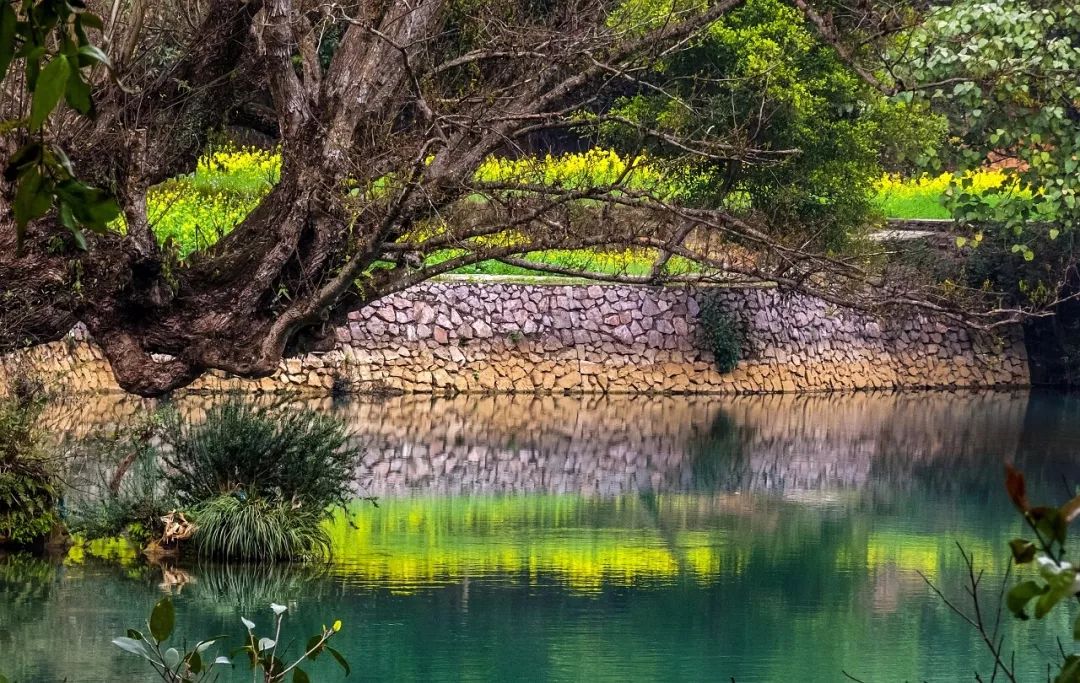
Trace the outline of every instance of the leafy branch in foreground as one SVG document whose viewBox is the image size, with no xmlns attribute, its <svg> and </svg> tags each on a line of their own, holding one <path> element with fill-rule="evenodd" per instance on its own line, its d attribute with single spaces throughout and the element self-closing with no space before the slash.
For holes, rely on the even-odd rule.
<svg viewBox="0 0 1080 683">
<path fill-rule="evenodd" d="M 1028 620 L 1031 608 L 1036 619 L 1042 620 L 1064 601 L 1074 598 L 1080 601 L 1080 569 L 1065 558 L 1069 524 L 1080 516 L 1080 494 L 1060 506 L 1032 506 L 1028 498 L 1024 475 L 1010 465 L 1006 465 L 1006 490 L 1010 499 L 1022 515 L 1035 539 L 1015 538 L 1008 543 L 1013 557 L 1004 575 L 998 595 L 998 605 L 992 616 L 981 606 L 979 590 L 983 577 L 983 570 L 976 570 L 973 556 L 961 547 L 960 551 L 967 568 L 967 592 L 973 611 L 968 613 L 949 598 L 924 575 L 924 580 L 947 607 L 978 631 L 994 660 L 992 681 L 1000 674 L 1010 681 L 1016 682 L 1016 651 L 1005 654 L 1005 637 L 1000 632 L 1001 615 L 1005 606 L 1019 620 Z M 1058 639 L 1061 662 L 1052 683 L 1080 683 L 1080 654 L 1068 653 Z M 1013 565 L 1034 565 L 1037 576 L 1023 580 L 1006 591 Z M 1072 639 L 1080 643 L 1080 616 L 1072 628 Z M 1052 665 L 1047 663 L 1048 680 Z M 976 680 L 984 680 L 976 673 Z"/>
<path fill-rule="evenodd" d="M 329 645 L 328 641 L 341 630 L 340 619 L 308 639 L 302 653 L 289 664 L 281 659 L 288 647 L 279 648 L 282 622 L 288 607 L 273 603 L 269 606 L 274 614 L 273 637 L 256 636 L 255 623 L 244 617 L 240 618 L 246 629 L 243 646 L 232 651 L 229 656 L 219 655 L 211 660 L 207 652 L 226 636 L 218 636 L 200 641 L 184 654 L 180 649 L 165 645 L 173 633 L 175 622 L 175 609 L 170 597 L 165 597 L 154 606 L 147 624 L 150 639 L 138 630 L 129 629 L 126 636 L 113 639 L 113 644 L 127 652 L 140 656 L 147 660 L 161 679 L 169 683 L 192 683 L 217 680 L 218 674 L 214 669 L 219 666 L 234 666 L 232 659 L 240 654 L 248 662 L 254 675 L 261 671 L 263 683 L 278 683 L 286 680 L 290 673 L 293 683 L 306 683 L 311 680 L 299 664 L 316 658 L 326 651 L 341 667 L 347 677 L 351 672 L 349 664 L 341 653 Z"/>
<path fill-rule="evenodd" d="M 0 122 L 0 133 L 26 128 L 26 140 L 7 161 L 4 179 L 16 186 L 12 206 L 20 249 L 27 223 L 45 215 L 55 206 L 61 223 L 69 230 L 81 248 L 86 247 L 82 227 L 101 233 L 120 211 L 116 200 L 107 192 L 79 180 L 65 150 L 46 136 L 45 128 L 50 115 L 62 101 L 83 116 L 94 117 L 90 70 L 99 65 L 111 70 L 111 62 L 106 54 L 89 40 L 87 29 L 103 30 L 102 19 L 87 10 L 82 0 L 24 0 L 20 3 L 8 1 L 0 5 L 0 83 L 15 59 L 20 57 L 25 63 L 25 82 L 31 99 L 28 117 L 10 122 Z"/>
</svg>

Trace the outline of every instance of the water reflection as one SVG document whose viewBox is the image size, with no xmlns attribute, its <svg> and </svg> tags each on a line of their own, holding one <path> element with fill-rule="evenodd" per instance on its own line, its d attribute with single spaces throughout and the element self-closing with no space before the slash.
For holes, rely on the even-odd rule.
<svg viewBox="0 0 1080 683">
<path fill-rule="evenodd" d="M 295 618 L 287 635 L 296 638 L 331 618 L 343 618 L 350 635 L 342 647 L 367 679 L 418 680 L 548 679 L 834 681 L 847 669 L 865 680 L 962 680 L 987 663 L 979 640 L 928 593 L 920 572 L 959 595 L 965 574 L 954 543 L 963 543 L 992 582 L 1008 558 L 1005 542 L 1020 529 L 1001 492 L 1001 461 L 1017 460 L 1028 473 L 1035 499 L 1060 493 L 1062 476 L 1080 482 L 1080 402 L 1069 396 L 934 393 L 918 395 L 546 398 L 522 397 L 396 398 L 322 406 L 346 418 L 366 450 L 357 478 L 367 492 L 380 495 L 379 508 L 361 505 L 332 525 L 335 559 L 327 566 L 148 565 L 123 548 L 104 544 L 53 562 L 16 557 L 0 558 L 0 649 L 19 681 L 138 680 L 139 665 L 113 652 L 107 641 L 140 621 L 161 593 L 176 595 L 180 624 L 199 624 L 185 634 L 236 633 L 239 616 L 257 614 L 272 600 L 288 604 Z M 54 419 L 72 419 L 70 432 L 125 419 L 136 402 L 104 400 L 90 415 L 77 406 L 55 407 Z M 1027 645 L 1054 643 L 1049 634 L 1069 632 L 1065 609 L 1048 624 L 1007 623 L 1009 637 Z M 197 419 L 210 397 L 187 397 L 179 406 Z"/>
<path fill-rule="evenodd" d="M 1071 456 L 1080 444 L 1073 426 L 1080 415 L 1080 399 L 1022 392 L 966 393 L 933 392 L 917 394 L 774 395 L 730 397 L 587 396 L 490 396 L 357 398 L 343 403 L 320 398 L 297 403 L 339 415 L 349 426 L 365 454 L 356 476 L 362 489 L 374 495 L 432 495 L 540 493 L 613 496 L 622 494 L 709 491 L 769 491 L 793 498 L 826 500 L 845 490 L 876 491 L 884 495 L 918 486 L 944 490 L 977 490 L 989 483 L 982 477 L 997 477 L 1002 460 L 1013 459 L 1030 468 L 1032 477 L 1080 474 Z M 57 432 L 74 438 L 102 425 L 122 423 L 152 406 L 145 400 L 106 395 L 54 406 L 49 419 Z M 187 396 L 176 400 L 176 406 L 193 420 L 201 419 L 214 396 Z"/>
</svg>

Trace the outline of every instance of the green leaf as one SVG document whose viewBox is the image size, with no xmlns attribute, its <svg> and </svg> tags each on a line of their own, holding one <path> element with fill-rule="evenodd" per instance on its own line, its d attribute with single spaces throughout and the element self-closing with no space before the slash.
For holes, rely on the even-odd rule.
<svg viewBox="0 0 1080 683">
<path fill-rule="evenodd" d="M 294 669 L 293 680 L 294 683 L 310 683 L 310 680 L 307 674 L 300 668 Z"/>
<path fill-rule="evenodd" d="M 56 106 L 65 91 L 70 71 L 70 65 L 67 57 L 61 54 L 57 56 L 47 64 L 38 77 L 31 104 L 29 123 L 30 131 L 39 131 L 48 116 Z"/>
<path fill-rule="evenodd" d="M 351 669 L 347 661 L 337 650 L 327 644 L 325 648 L 342 668 L 344 671 L 346 676 L 350 675 Z"/>
<path fill-rule="evenodd" d="M 1033 581 L 1029 580 L 1018 584 L 1010 589 L 1006 597 L 1006 603 L 1007 607 L 1013 614 L 1021 619 L 1028 619 L 1025 608 L 1030 601 L 1037 596 L 1042 595 L 1047 588 Z"/>
<path fill-rule="evenodd" d="M 150 659 L 145 640 L 137 640 L 130 638 L 120 637 L 112 640 L 112 643 L 121 649 L 134 654 Z"/>
<path fill-rule="evenodd" d="M 1060 510 L 1056 508 L 1043 506 L 1031 509 L 1029 514 L 1037 529 L 1046 536 L 1060 543 L 1064 543 L 1067 536 L 1067 529 L 1068 525 Z"/>
<path fill-rule="evenodd" d="M 32 220 L 45 214 L 51 205 L 52 199 L 52 185 L 44 179 L 35 167 L 31 167 L 20 177 L 13 203 L 13 210 L 20 239 L 26 225 Z"/>
<path fill-rule="evenodd" d="M 93 105 L 90 86 L 81 76 L 79 72 L 75 71 L 68 79 L 65 91 L 65 99 L 70 106 L 81 114 L 88 116 L 93 112 Z"/>
<path fill-rule="evenodd" d="M 173 630 L 175 622 L 175 609 L 171 600 L 168 596 L 160 600 L 154 607 L 151 614 L 149 624 L 151 634 L 158 643 L 160 643 L 168 639 Z"/>
<path fill-rule="evenodd" d="M 1069 655 L 1066 659 L 1061 671 L 1054 679 L 1054 683 L 1080 683 L 1080 656 L 1074 655 Z"/>
<path fill-rule="evenodd" d="M 93 63 L 98 63 L 111 68 L 111 63 L 107 55 L 97 46 L 88 44 L 80 47 L 78 51 L 80 66 L 87 66 Z"/>
<path fill-rule="evenodd" d="M 955 239 L 955 243 L 958 248 L 962 248 L 966 245 L 967 241 L 968 241 L 966 237 L 962 236 L 957 236 Z"/>
<path fill-rule="evenodd" d="M 181 656 L 179 652 L 176 648 L 168 648 L 163 655 L 163 661 L 168 670 L 175 671 L 179 665 L 181 660 Z"/>
<path fill-rule="evenodd" d="M 1049 240 L 1056 240 L 1060 234 L 1060 230 L 1053 228 L 1049 230 Z"/>
<path fill-rule="evenodd" d="M 14 182 L 18 176 L 30 167 L 39 163 L 42 159 L 43 146 L 37 142 L 31 142 L 18 149 L 8 162 L 8 166 L 4 172 L 4 178 L 10 182 Z"/>
<path fill-rule="evenodd" d="M 15 53 L 15 41 L 17 18 L 12 3 L 6 1 L 0 9 L 0 82 L 3 81 Z"/>
<path fill-rule="evenodd" d="M 1072 578 L 1069 578 L 1067 586 L 1048 586 L 1044 593 L 1036 600 L 1035 613 L 1036 619 L 1041 619 L 1047 615 L 1053 608 L 1057 604 L 1062 600 L 1069 597 L 1070 593 L 1068 589 L 1072 582 Z"/>
<path fill-rule="evenodd" d="M 186 659 L 188 667 L 193 674 L 201 673 L 203 667 L 202 658 L 199 652 L 197 650 L 190 653 Z"/>
<path fill-rule="evenodd" d="M 304 651 L 310 653 L 309 658 L 313 660 L 317 658 L 324 648 L 324 644 L 320 644 L 322 640 L 322 635 L 313 635 L 308 641 Z"/>
</svg>

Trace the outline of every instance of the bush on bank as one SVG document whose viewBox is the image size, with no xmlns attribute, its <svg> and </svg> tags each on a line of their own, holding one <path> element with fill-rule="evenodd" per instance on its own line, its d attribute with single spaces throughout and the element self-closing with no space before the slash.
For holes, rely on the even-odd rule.
<svg viewBox="0 0 1080 683">
<path fill-rule="evenodd" d="M 89 540 L 124 534 L 136 542 L 171 551 L 189 540 L 198 555 L 226 560 L 290 560 L 325 556 L 331 543 L 323 526 L 337 508 L 343 508 L 353 497 L 351 485 L 359 451 L 350 446 L 343 422 L 326 414 L 285 404 L 257 405 L 235 394 L 210 409 L 203 421 L 191 422 L 170 408 L 115 437 L 94 442 L 98 460 L 107 465 L 99 486 L 101 498 L 83 505 L 71 515 L 77 531 Z M 190 537 L 170 532 L 161 518 L 180 519 L 180 513 L 192 525 Z"/>
<path fill-rule="evenodd" d="M 9 393 L 0 399 L 0 545 L 28 546 L 42 544 L 59 526 L 58 506 L 60 482 L 57 462 L 49 458 L 43 445 L 43 434 L 38 422 L 45 403 L 42 385 L 31 378 L 19 377 L 12 383 Z"/>
</svg>

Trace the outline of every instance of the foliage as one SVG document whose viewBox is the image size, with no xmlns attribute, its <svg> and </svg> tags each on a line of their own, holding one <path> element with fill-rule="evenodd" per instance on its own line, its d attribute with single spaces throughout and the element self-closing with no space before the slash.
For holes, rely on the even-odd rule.
<svg viewBox="0 0 1080 683">
<path fill-rule="evenodd" d="M 872 181 L 881 175 L 880 157 L 910 157 L 939 142 L 944 127 L 921 106 L 890 102 L 870 90 L 814 35 L 798 10 L 779 0 L 749 0 L 723 17 L 677 56 L 658 62 L 651 79 L 657 90 L 645 90 L 620 100 L 615 111 L 634 125 L 611 124 L 607 135 L 623 150 L 647 149 L 654 158 L 680 153 L 659 136 L 642 135 L 639 125 L 678 138 L 701 136 L 703 130 L 728 142 L 732 149 L 757 149 L 760 163 L 745 164 L 725 159 L 723 154 L 684 170 L 684 180 L 694 201 L 703 206 L 746 204 L 790 232 L 804 227 L 820 245 L 833 249 L 843 248 L 875 212 L 870 198 Z M 614 23 L 644 26 L 664 19 L 673 3 L 667 0 L 633 0 L 624 4 Z"/>
<path fill-rule="evenodd" d="M 25 60 L 25 85 L 32 97 L 28 119 L 16 123 L 25 126 L 30 137 L 9 159 L 4 173 L 5 179 L 16 184 L 12 207 L 20 243 L 27 223 L 56 207 L 61 221 L 81 246 L 85 246 L 82 228 L 101 232 L 120 213 L 116 201 L 106 192 L 79 181 L 63 148 L 46 142 L 42 131 L 50 115 L 62 100 L 83 116 L 93 116 L 94 108 L 90 83 L 83 72 L 97 65 L 111 68 L 108 56 L 87 38 L 87 28 L 103 29 L 101 19 L 87 10 L 84 3 L 65 0 L 23 0 L 19 3 L 7 1 L 0 4 L 0 83 L 16 57 Z"/>
<path fill-rule="evenodd" d="M 1048 0 L 1007 0 L 991 3 L 968 0 L 938 7 L 925 22 L 905 37 L 903 54 L 915 56 L 903 60 L 902 82 L 914 84 L 915 92 L 905 92 L 900 97 L 925 101 L 947 116 L 951 127 L 949 154 L 963 167 L 977 167 L 989 159 L 1002 161 L 1002 171 L 1009 179 L 996 187 L 977 192 L 969 176 L 955 177 L 948 190 L 951 212 L 961 221 L 987 223 L 1010 241 L 1013 252 L 1034 258 L 1034 242 L 1041 234 L 1054 240 L 1080 223 L 1080 108 L 1080 53 L 1074 43 L 1080 29 L 1080 6 Z"/>
<path fill-rule="evenodd" d="M 177 507 L 174 497 L 166 490 L 164 473 L 153 440 L 160 433 L 161 413 L 153 412 L 129 426 L 120 427 L 110 433 L 96 433 L 80 443 L 80 460 L 100 465 L 99 481 L 92 483 L 98 494 L 72 503 L 68 517 L 69 530 L 87 540 L 106 539 L 124 534 L 142 546 L 160 537 L 164 529 L 161 518 Z"/>
<path fill-rule="evenodd" d="M 324 509 L 279 501 L 270 501 L 257 496 L 241 499 L 234 495 L 222 495 L 191 508 L 198 525 L 193 541 L 200 555 L 223 559 L 256 559 L 268 561 L 286 561 L 291 559 L 330 555 L 330 539 L 322 524 L 328 517 Z"/>
<path fill-rule="evenodd" d="M 319 412 L 282 405 L 258 406 L 234 396 L 210 409 L 203 424 L 186 424 L 175 411 L 165 419 L 163 460 L 169 471 L 169 488 L 180 504 L 190 509 L 199 528 L 193 538 L 200 553 L 217 557 L 275 559 L 310 555 L 329 548 L 319 524 L 329 516 L 331 507 L 343 507 L 352 497 L 350 486 L 358 454 L 347 442 L 347 433 L 341 421 Z"/>
<path fill-rule="evenodd" d="M 341 630 L 340 619 L 309 638 L 299 656 L 290 663 L 283 661 L 278 654 L 284 657 L 289 646 L 279 646 L 282 622 L 288 607 L 273 603 L 269 606 L 274 615 L 273 637 L 257 636 L 254 630 L 256 624 L 245 617 L 240 618 L 246 630 L 242 646 L 229 656 L 219 655 L 211 660 L 208 651 L 227 636 L 217 636 L 199 641 L 193 648 L 183 653 L 175 647 L 164 647 L 173 634 L 175 623 L 175 610 L 170 597 L 165 597 L 154 606 L 147 623 L 148 638 L 141 631 L 129 629 L 126 636 L 113 639 L 113 644 L 125 651 L 146 659 L 159 677 L 168 683 L 191 683 L 217 680 L 216 666 L 233 666 L 232 658 L 240 654 L 249 664 L 254 676 L 261 672 L 263 683 L 280 683 L 291 673 L 293 683 L 308 683 L 310 679 L 299 665 L 307 660 L 314 660 L 324 652 L 328 652 L 348 676 L 351 668 L 343 656 L 327 642 Z"/>
<path fill-rule="evenodd" d="M 1034 541 L 1023 538 L 1015 538 L 1009 544 L 1016 565 L 1035 564 L 1038 576 L 1015 585 L 1008 592 L 1006 603 L 1010 611 L 1019 619 L 1029 619 L 1028 607 L 1034 600 L 1034 617 L 1042 619 L 1061 602 L 1080 594 L 1080 575 L 1077 568 L 1065 559 L 1068 527 L 1080 514 L 1080 494 L 1060 506 L 1032 506 L 1027 495 L 1025 478 L 1018 470 L 1006 465 L 1006 489 L 1010 499 L 1020 512 L 1035 537 Z M 1073 638 L 1080 641 L 1080 617 L 1073 630 Z M 1057 680 L 1080 681 L 1080 669 L 1067 678 Z M 1073 667 L 1072 657 L 1067 657 L 1062 669 L 1067 670 Z"/>
<path fill-rule="evenodd" d="M 972 554 L 960 546 L 960 551 L 968 568 L 969 582 L 967 590 L 975 612 L 970 616 L 944 596 L 934 584 L 929 585 L 952 611 L 956 612 L 978 631 L 994 662 L 993 680 L 1001 673 L 1008 681 L 1017 681 L 1015 652 L 1010 655 L 1005 652 L 1005 637 L 999 635 L 1000 613 L 1003 606 L 1019 620 L 1028 620 L 1033 615 L 1040 620 L 1044 619 L 1065 601 L 1080 600 L 1080 569 L 1066 559 L 1066 545 L 1069 525 L 1080 515 L 1080 494 L 1059 506 L 1037 506 L 1030 504 L 1024 475 L 1010 464 L 1005 465 L 1005 488 L 1009 498 L 1021 515 L 1034 539 L 1014 538 L 1008 543 L 1012 561 L 1000 592 L 1004 599 L 991 626 L 980 605 L 980 584 L 983 572 L 976 569 Z M 1059 637 L 1057 649 L 1061 657 L 1053 683 L 1080 683 L 1080 655 L 1068 654 Z M 1010 580 L 1013 564 L 1017 567 L 1033 566 L 1034 574 L 1013 585 L 1006 593 L 1005 586 Z M 1072 640 L 1080 642 L 1080 616 L 1072 626 Z M 1054 665 L 1048 662 L 1046 668 L 1048 680 Z"/>
<path fill-rule="evenodd" d="M 42 444 L 43 435 L 38 425 L 38 419 L 44 404 L 43 399 L 37 394 L 26 395 L 16 391 L 12 396 L 0 399 L 0 543 L 23 545 L 35 543 L 47 536 L 59 522 L 56 506 L 59 499 L 59 482 L 55 464 L 45 454 Z"/>
<path fill-rule="evenodd" d="M 163 440 L 171 448 L 162 453 L 170 472 L 170 486 L 181 504 L 188 505 L 201 503 L 221 495 L 238 495 L 242 498 L 258 497 L 269 501 L 301 504 L 321 509 L 334 504 L 346 504 L 351 498 L 349 485 L 358 453 L 347 445 L 347 433 L 343 424 L 331 416 L 306 408 L 300 409 L 284 404 L 260 406 L 235 395 L 209 409 L 203 424 L 186 424 L 175 411 L 166 415 Z"/>
<path fill-rule="evenodd" d="M 714 293 L 708 293 L 701 299 L 699 318 L 700 332 L 704 346 L 713 354 L 716 367 L 721 373 L 728 373 L 734 370 L 742 355 L 742 347 L 743 335 L 737 323 L 725 307 L 721 298 Z"/>
</svg>

